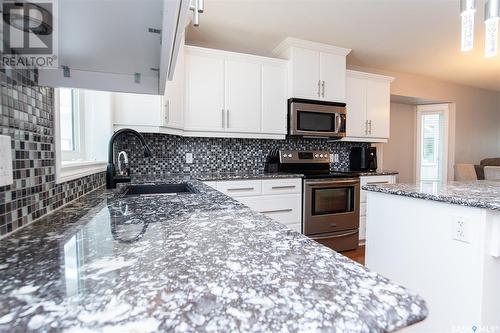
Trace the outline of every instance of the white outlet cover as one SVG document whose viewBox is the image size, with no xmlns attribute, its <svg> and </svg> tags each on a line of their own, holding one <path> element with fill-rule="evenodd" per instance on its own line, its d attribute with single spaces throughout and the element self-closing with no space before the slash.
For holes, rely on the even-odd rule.
<svg viewBox="0 0 500 333">
<path fill-rule="evenodd" d="M 13 181 L 12 156 L 11 145 L 11 136 L 0 135 L 0 186 L 12 185 Z"/>
<path fill-rule="evenodd" d="M 192 164 L 193 162 L 193 153 L 186 153 L 185 157 L 186 159 L 186 163 L 188 164 Z"/>
<path fill-rule="evenodd" d="M 455 240 L 467 243 L 471 243 L 470 234 L 470 230 L 469 226 L 470 222 L 468 218 L 461 216 L 455 216 L 453 217 L 452 226 L 452 238 Z"/>
</svg>

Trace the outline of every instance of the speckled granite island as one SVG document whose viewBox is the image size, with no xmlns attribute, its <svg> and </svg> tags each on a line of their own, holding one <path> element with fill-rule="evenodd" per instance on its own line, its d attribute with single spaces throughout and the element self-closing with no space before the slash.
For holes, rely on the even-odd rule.
<svg viewBox="0 0 500 333">
<path fill-rule="evenodd" d="M 281 332 L 386 332 L 395 330 L 423 320 L 428 312 L 422 298 L 376 273 L 256 212 L 195 180 L 186 181 L 197 192 L 192 194 L 124 197 L 119 190 L 113 192 L 98 190 L 0 241 L 0 332 L 10 332 Z"/>
<path fill-rule="evenodd" d="M 443 332 L 500 331 L 500 181 L 475 181 L 473 182 L 452 182 L 446 183 L 424 182 L 417 184 L 402 184 L 367 186 L 363 187 L 367 192 L 367 218 L 366 263 L 367 267 L 384 275 L 399 283 L 417 291 L 427 302 L 431 311 L 427 320 L 404 330 L 410 332 Z"/>
</svg>

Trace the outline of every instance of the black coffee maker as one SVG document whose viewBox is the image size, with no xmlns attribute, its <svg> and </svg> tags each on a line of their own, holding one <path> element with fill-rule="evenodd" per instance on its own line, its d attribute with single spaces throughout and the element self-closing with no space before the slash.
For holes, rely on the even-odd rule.
<svg viewBox="0 0 500 333">
<path fill-rule="evenodd" d="M 377 158 L 376 147 L 351 147 L 349 158 L 350 158 L 349 166 L 350 170 L 359 171 L 376 171 L 377 167 Z"/>
</svg>

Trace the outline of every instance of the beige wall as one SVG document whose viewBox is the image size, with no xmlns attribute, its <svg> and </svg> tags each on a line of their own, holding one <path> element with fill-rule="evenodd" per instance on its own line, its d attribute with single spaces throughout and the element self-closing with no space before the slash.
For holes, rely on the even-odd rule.
<svg viewBox="0 0 500 333">
<path fill-rule="evenodd" d="M 456 104 L 455 147 L 455 163 L 478 163 L 481 159 L 491 156 L 500 156 L 500 92 L 481 89 L 449 83 L 426 77 L 416 75 L 352 66 L 348 66 L 352 69 L 393 76 L 397 79 L 391 84 L 391 95 L 415 97 L 438 102 L 450 102 Z"/>
<path fill-rule="evenodd" d="M 415 181 L 415 143 L 416 115 L 415 106 L 402 104 L 391 103 L 391 115 L 390 126 L 391 136 L 389 142 L 383 145 L 383 153 L 382 157 L 383 168 L 389 170 L 394 170 L 399 171 L 398 181 L 402 183 L 411 183 Z"/>
</svg>

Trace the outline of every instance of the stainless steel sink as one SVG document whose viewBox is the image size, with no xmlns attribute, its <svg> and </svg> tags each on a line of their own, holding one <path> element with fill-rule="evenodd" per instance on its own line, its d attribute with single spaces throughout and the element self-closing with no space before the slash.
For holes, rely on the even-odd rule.
<svg viewBox="0 0 500 333">
<path fill-rule="evenodd" d="M 154 184 L 134 185 L 130 185 L 127 189 L 124 195 L 129 196 L 143 196 L 166 195 L 189 194 L 197 192 L 189 184 L 185 183 L 181 183 L 179 184 Z"/>
</svg>

